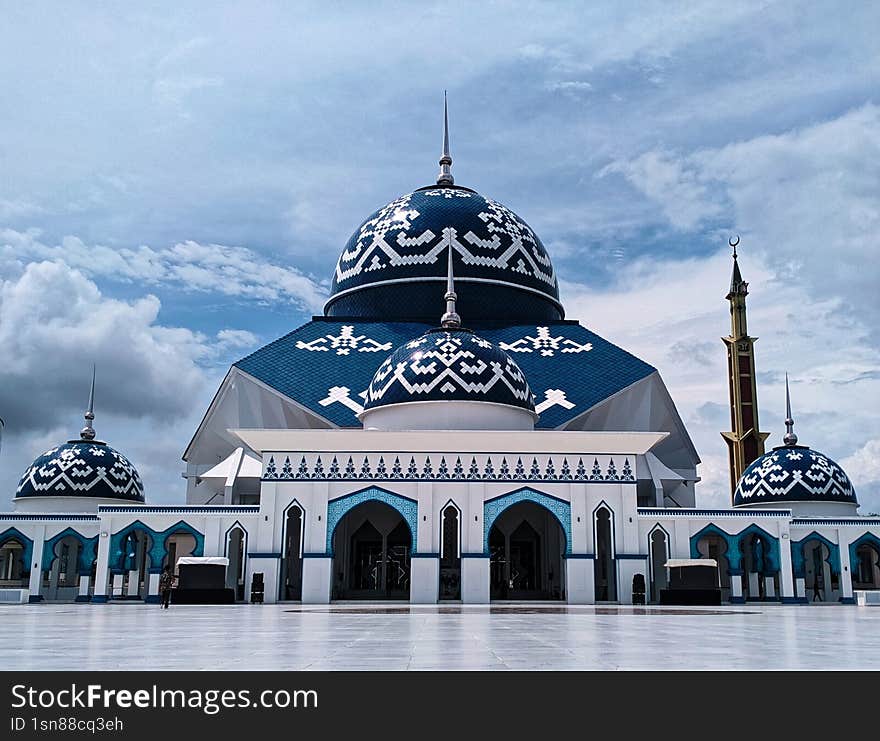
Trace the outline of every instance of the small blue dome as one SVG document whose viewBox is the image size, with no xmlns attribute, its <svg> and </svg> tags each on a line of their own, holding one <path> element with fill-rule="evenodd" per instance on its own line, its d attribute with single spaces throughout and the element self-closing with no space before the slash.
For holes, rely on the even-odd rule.
<svg viewBox="0 0 880 741">
<path fill-rule="evenodd" d="M 859 505 L 850 479 L 840 466 L 828 457 L 805 446 L 789 445 L 775 448 L 757 459 L 746 468 L 737 486 L 734 497 L 734 506 L 792 502 L 833 502 Z"/>
<path fill-rule="evenodd" d="M 36 459 L 23 475 L 16 491 L 15 498 L 41 496 L 68 496 L 119 499 L 135 502 L 144 502 L 144 488 L 138 473 L 130 461 L 117 451 L 102 441 L 69 441 L 48 451 Z"/>
<path fill-rule="evenodd" d="M 535 414 L 534 398 L 522 370 L 508 354 L 467 329 L 434 329 L 400 347 L 379 366 L 366 392 L 365 412 L 383 406 L 411 402 L 452 400 L 489 402 L 525 409 Z"/>
<path fill-rule="evenodd" d="M 433 320 L 436 314 L 435 291 L 424 291 L 426 282 L 434 287 L 446 280 L 446 255 L 450 247 L 454 256 L 456 281 L 459 288 L 459 311 L 471 320 L 498 319 L 558 320 L 563 317 L 556 275 L 546 250 L 531 228 L 508 208 L 467 188 L 430 186 L 398 198 L 372 214 L 351 236 L 336 266 L 325 315 L 341 317 L 376 317 L 406 320 Z"/>
</svg>

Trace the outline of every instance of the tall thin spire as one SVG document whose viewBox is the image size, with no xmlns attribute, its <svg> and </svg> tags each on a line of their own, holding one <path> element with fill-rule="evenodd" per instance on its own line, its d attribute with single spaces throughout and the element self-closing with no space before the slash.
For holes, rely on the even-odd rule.
<svg viewBox="0 0 880 741">
<path fill-rule="evenodd" d="M 446 311 L 441 319 L 441 327 L 449 329 L 455 329 L 461 327 L 461 319 L 456 310 L 456 303 L 457 295 L 454 288 L 453 261 L 453 249 L 450 243 L 448 253 L 447 290 L 444 298 L 446 302 Z"/>
<path fill-rule="evenodd" d="M 733 250 L 732 259 L 733 257 L 733 269 L 729 294 L 727 295 L 728 301 L 734 295 L 740 294 L 744 295 L 748 295 L 748 283 L 743 281 L 737 259 L 738 258 L 737 247 L 740 241 L 739 237 L 729 239 L 729 245 Z"/>
<path fill-rule="evenodd" d="M 783 441 L 786 446 L 793 446 L 797 444 L 798 438 L 793 429 L 794 425 L 794 421 L 792 417 L 790 397 L 788 374 L 786 373 L 785 379 L 786 391 L 786 417 L 785 421 L 786 431 Z"/>
<path fill-rule="evenodd" d="M 80 436 L 83 441 L 90 441 L 94 440 L 96 434 L 92 424 L 95 417 L 94 412 L 94 398 L 96 370 L 94 363 L 89 397 L 88 408 L 84 415 L 86 421 L 86 425 L 81 431 Z"/>
<path fill-rule="evenodd" d="M 444 129 L 442 155 L 439 161 L 440 169 L 437 180 L 437 185 L 454 185 L 454 179 L 451 173 L 452 159 L 450 152 L 449 143 L 448 110 L 446 96 L 446 91 L 444 91 Z"/>
</svg>

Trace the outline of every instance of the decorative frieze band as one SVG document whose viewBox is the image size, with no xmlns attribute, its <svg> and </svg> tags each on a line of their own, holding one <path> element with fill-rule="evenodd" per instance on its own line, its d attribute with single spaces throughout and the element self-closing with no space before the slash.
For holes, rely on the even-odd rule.
<svg viewBox="0 0 880 741">
<path fill-rule="evenodd" d="M 296 456 L 284 455 L 284 461 L 271 454 L 265 466 L 263 480 L 302 480 L 437 481 L 513 481 L 517 482 L 538 481 L 610 483 L 634 483 L 636 479 L 634 468 L 626 455 L 622 462 L 612 457 L 603 456 L 603 465 L 595 456 L 591 465 L 585 463 L 582 457 L 571 461 L 564 455 L 557 466 L 552 456 L 540 461 L 534 456 L 503 456 L 493 462 L 491 455 L 480 461 L 473 455 L 469 463 L 460 456 L 434 456 L 434 462 L 429 455 L 417 461 L 415 455 L 405 456 L 377 454 L 368 454 L 356 463 L 353 455 L 333 455 L 329 461 L 303 454 L 296 463 Z"/>
</svg>

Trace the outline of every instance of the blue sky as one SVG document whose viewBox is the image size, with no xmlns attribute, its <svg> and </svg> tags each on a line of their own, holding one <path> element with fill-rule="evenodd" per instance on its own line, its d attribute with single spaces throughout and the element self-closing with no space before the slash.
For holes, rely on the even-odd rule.
<svg viewBox="0 0 880 741">
<path fill-rule="evenodd" d="M 455 179 L 511 206 L 538 232 L 555 262 L 569 316 L 658 366 L 704 459 L 701 499 L 706 505 L 725 502 L 723 334 L 727 333 L 728 234 L 742 234 L 742 269 L 752 286 L 751 330 L 757 335 L 762 425 L 778 444 L 782 430 L 782 373 L 790 371 L 800 439 L 838 459 L 851 472 L 866 510 L 880 511 L 880 382 L 877 232 L 880 228 L 880 52 L 876 40 L 880 9 L 870 2 L 706 3 L 445 3 L 139 3 L 137 7 L 2 3 L 0 157 L 0 413 L 7 423 L 0 459 L 0 499 L 10 499 L 18 478 L 33 456 L 79 430 L 92 359 L 98 363 L 98 433 L 128 454 L 140 469 L 152 501 L 178 501 L 184 493 L 179 457 L 230 362 L 319 312 L 339 250 L 362 219 L 386 201 L 433 180 L 439 153 L 442 90 L 449 89 Z"/>
</svg>

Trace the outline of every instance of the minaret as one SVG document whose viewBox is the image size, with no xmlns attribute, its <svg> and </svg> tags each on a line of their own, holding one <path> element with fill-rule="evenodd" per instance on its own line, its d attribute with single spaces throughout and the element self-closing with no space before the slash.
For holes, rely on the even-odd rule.
<svg viewBox="0 0 880 741">
<path fill-rule="evenodd" d="M 444 91 L 444 125 L 443 144 L 441 157 L 439 161 L 440 169 L 436 183 L 442 186 L 449 186 L 454 185 L 454 179 L 451 173 L 452 159 L 450 152 L 449 143 L 448 111 L 446 97 L 446 91 Z"/>
<path fill-rule="evenodd" d="M 760 432 L 758 420 L 757 394 L 755 376 L 754 345 L 757 339 L 749 336 L 747 330 L 746 297 L 748 293 L 748 283 L 743 280 L 739 268 L 736 249 L 739 242 L 739 237 L 728 241 L 733 250 L 733 269 L 730 290 L 725 298 L 730 302 L 731 322 L 731 334 L 723 339 L 727 347 L 728 363 L 728 377 L 731 419 L 731 431 L 721 433 L 728 445 L 731 497 L 742 474 L 749 464 L 765 453 L 764 442 L 770 434 Z"/>
</svg>

